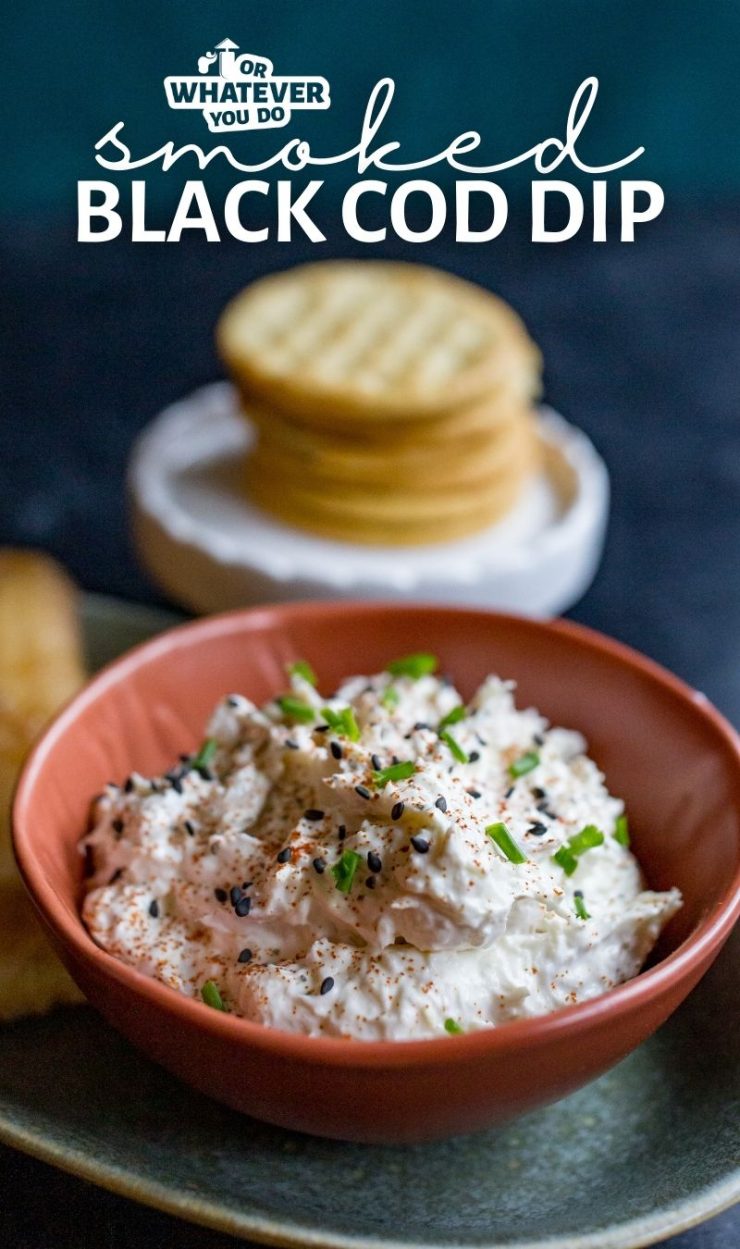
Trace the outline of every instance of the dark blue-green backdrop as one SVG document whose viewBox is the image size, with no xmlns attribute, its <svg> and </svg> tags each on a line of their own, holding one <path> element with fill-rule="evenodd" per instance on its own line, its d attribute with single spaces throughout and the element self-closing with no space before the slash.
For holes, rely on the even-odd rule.
<svg viewBox="0 0 740 1249">
<path fill-rule="evenodd" d="M 277 138 L 300 133 L 328 151 L 337 151 L 355 142 L 371 85 L 385 74 L 396 78 L 397 94 L 388 130 L 413 160 L 443 147 L 455 134 L 474 127 L 484 135 L 483 152 L 497 159 L 522 151 L 547 135 L 562 133 L 567 106 L 580 80 L 594 73 L 601 79 L 601 94 L 582 146 L 585 154 L 606 163 L 643 144 L 648 148 L 634 175 L 659 180 L 669 196 L 724 197 L 740 189 L 740 94 L 737 90 L 740 5 L 733 0 L 399 0 L 186 0 L 28 0 L 6 7 L 2 96 L 6 211 L 14 214 L 73 217 L 76 180 L 102 175 L 92 157 L 93 143 L 119 119 L 134 151 L 148 152 L 168 138 L 208 144 L 208 130 L 198 114 L 169 111 L 161 83 L 166 74 L 195 73 L 197 57 L 225 37 L 273 59 L 278 74 L 322 74 L 330 80 L 333 104 L 328 114 L 295 113 L 295 126 L 268 136 L 240 136 L 233 147 L 244 156 L 273 149 Z M 152 181 L 152 194 L 169 201 L 183 182 L 180 170 Z M 529 170 L 503 179 L 515 197 L 531 176 Z M 235 175 L 208 173 L 209 187 Z M 333 180 L 336 188 L 350 176 L 345 172 Z"/>
</svg>

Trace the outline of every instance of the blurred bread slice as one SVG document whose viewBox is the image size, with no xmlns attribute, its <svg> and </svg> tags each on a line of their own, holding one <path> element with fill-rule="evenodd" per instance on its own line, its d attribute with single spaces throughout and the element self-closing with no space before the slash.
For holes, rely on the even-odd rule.
<svg viewBox="0 0 740 1249">
<path fill-rule="evenodd" d="M 40 925 L 22 884 L 18 881 L 0 888 L 0 1023 L 27 1016 L 47 1013 L 53 1006 L 82 1001 L 82 995 L 54 954 Z"/>
<path fill-rule="evenodd" d="M 0 1021 L 26 1014 L 44 1012 L 56 1003 L 80 1000 L 80 994 L 48 945 L 19 879 L 12 855 L 10 828 L 10 806 L 16 779 L 29 748 L 56 711 L 85 681 L 74 585 L 52 558 L 33 552 L 7 549 L 0 551 Z"/>
</svg>

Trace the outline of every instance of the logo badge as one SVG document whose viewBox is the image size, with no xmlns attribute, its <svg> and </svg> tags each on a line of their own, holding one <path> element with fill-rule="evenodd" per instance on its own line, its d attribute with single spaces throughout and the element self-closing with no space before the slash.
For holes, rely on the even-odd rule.
<svg viewBox="0 0 740 1249">
<path fill-rule="evenodd" d="M 239 46 L 230 39 L 225 39 L 198 59 L 198 75 L 166 77 L 164 85 L 169 107 L 201 111 L 210 131 L 216 133 L 278 128 L 288 124 L 294 110 L 321 110 L 330 108 L 329 82 L 324 77 L 275 76 L 272 61 L 257 54 L 240 52 Z"/>
</svg>

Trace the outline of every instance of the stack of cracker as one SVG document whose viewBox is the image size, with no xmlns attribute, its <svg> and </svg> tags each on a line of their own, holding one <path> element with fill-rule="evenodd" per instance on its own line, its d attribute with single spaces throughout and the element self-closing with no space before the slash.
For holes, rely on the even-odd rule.
<svg viewBox="0 0 740 1249">
<path fill-rule="evenodd" d="M 514 505 L 539 457 L 532 405 L 540 390 L 541 356 L 510 306 L 483 289 L 441 271 L 415 264 L 369 260 L 318 262 L 258 280 L 229 303 L 217 327 L 218 348 L 240 393 L 243 410 L 259 435 L 247 460 L 246 487 L 253 500 L 285 522 L 335 539 L 378 544 L 410 545 L 446 541 L 476 532 L 502 517 Z"/>
</svg>

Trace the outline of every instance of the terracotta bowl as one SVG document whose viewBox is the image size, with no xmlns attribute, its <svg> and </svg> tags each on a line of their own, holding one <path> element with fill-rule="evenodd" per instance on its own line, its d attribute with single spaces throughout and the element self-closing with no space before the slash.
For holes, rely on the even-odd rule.
<svg viewBox="0 0 740 1249">
<path fill-rule="evenodd" d="M 145 1053 L 200 1090 L 252 1116 L 305 1132 L 369 1142 L 422 1140 L 480 1129 L 564 1096 L 616 1063 L 655 1030 L 688 994 L 716 956 L 740 911 L 740 750 L 736 734 L 703 697 L 648 660 L 613 641 L 568 622 L 543 623 L 481 611 L 419 606 L 323 603 L 269 607 L 213 617 L 176 628 L 135 649 L 108 667 L 61 713 L 32 753 L 18 787 L 14 815 L 15 848 L 21 872 L 57 951 L 95 1008 Z M 95 946 L 79 916 L 82 864 L 75 846 L 86 827 L 90 799 L 108 779 L 121 779 L 134 769 L 153 775 L 199 743 L 211 707 L 227 692 L 240 689 L 259 703 L 283 688 L 286 660 L 309 657 L 327 690 L 349 673 L 379 670 L 390 657 L 424 648 L 437 653 L 466 696 L 489 671 L 517 679 L 520 705 L 534 704 L 554 722 L 583 731 L 612 791 L 626 799 L 636 851 L 654 888 L 679 886 L 685 905 L 667 929 L 651 966 L 634 980 L 583 1004 L 546 1016 L 464 1036 L 412 1042 L 356 1042 L 291 1035 L 212 1010 L 132 970 Z"/>
</svg>

